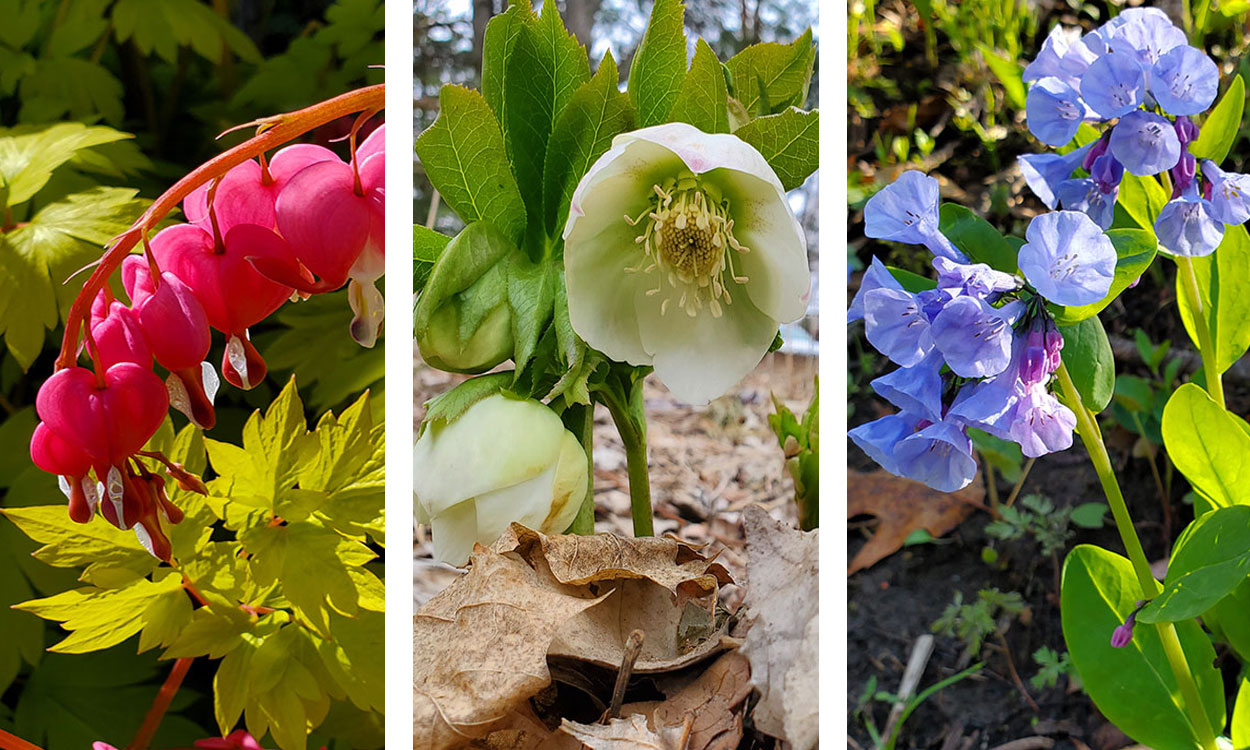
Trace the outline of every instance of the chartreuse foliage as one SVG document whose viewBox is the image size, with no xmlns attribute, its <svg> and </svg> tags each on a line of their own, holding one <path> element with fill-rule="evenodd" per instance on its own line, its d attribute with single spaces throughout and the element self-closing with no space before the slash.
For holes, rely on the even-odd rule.
<svg viewBox="0 0 1250 750">
<path fill-rule="evenodd" d="M 447 305 L 457 306 L 455 317 L 465 348 L 513 359 L 516 366 L 511 390 L 523 396 L 555 399 L 556 406 L 591 403 L 593 389 L 604 380 L 603 357 L 589 350 L 569 327 L 562 259 L 562 236 L 574 190 L 585 173 L 622 132 L 669 122 L 686 122 L 708 133 L 732 133 L 759 150 L 788 190 L 798 186 L 817 168 L 818 112 L 804 110 L 816 55 L 810 30 L 790 44 L 754 44 L 723 63 L 703 39 L 688 45 L 682 0 L 657 0 L 621 91 L 617 57 L 608 51 L 592 73 L 586 50 L 566 29 L 554 2 L 545 2 L 537 13 L 528 0 L 519 0 L 489 22 L 484 36 L 480 93 L 453 84 L 442 88 L 439 118 L 416 139 L 416 154 L 439 196 L 469 228 L 464 231 L 508 246 L 491 252 L 469 252 L 478 243 L 460 242 L 425 227 L 414 227 L 414 275 L 418 294 L 417 333 Z M 498 324 L 499 316 L 485 314 L 507 303 L 509 343 L 478 329 Z M 489 222 L 492 232 L 473 225 Z"/>
<path fill-rule="evenodd" d="M 0 129 L 0 332 L 10 353 L 23 368 L 28 368 L 42 349 L 47 331 L 56 327 L 81 287 L 81 278 L 65 283 L 75 272 L 99 257 L 99 247 L 129 227 L 147 205 L 132 189 L 98 186 L 66 193 L 69 186 L 91 184 L 88 174 L 123 176 L 147 162 L 132 149 L 115 147 L 131 136 L 107 127 L 65 123 L 49 126 Z"/>
<path fill-rule="evenodd" d="M 212 472 L 206 497 L 167 484 L 171 498 L 187 515 L 172 531 L 173 562 L 167 567 L 145 552 L 134 537 L 97 518 L 83 527 L 70 521 L 62 504 L 6 508 L 2 513 L 38 545 L 33 558 L 55 568 L 80 570 L 81 587 L 18 604 L 14 614 L 16 645 L 4 645 L 32 663 L 39 660 L 38 648 L 31 648 L 29 614 L 59 622 L 68 635 L 49 649 L 56 655 L 105 651 L 136 636 L 138 651 L 156 653 L 160 659 L 205 658 L 216 662 L 212 702 L 222 736 L 242 722 L 256 738 L 268 733 L 283 750 L 305 747 L 309 729 L 319 726 L 331 710 L 354 713 L 357 726 L 378 726 L 383 706 L 383 588 L 375 549 L 383 545 L 384 444 L 382 424 L 375 424 L 367 393 L 337 415 L 326 411 L 310 431 L 293 379 L 264 412 L 256 411 L 244 426 L 241 446 L 205 438 L 190 425 L 175 434 L 168 422 L 148 445 L 195 473 Z M 124 728 L 100 725 L 91 739 L 125 736 Z M 52 656 L 37 675 L 38 680 L 56 680 Z M 14 652 L 0 650 L 0 669 L 16 658 Z M 45 700 L 28 686 L 22 701 Z M 100 686 L 129 684 L 123 674 Z"/>
</svg>

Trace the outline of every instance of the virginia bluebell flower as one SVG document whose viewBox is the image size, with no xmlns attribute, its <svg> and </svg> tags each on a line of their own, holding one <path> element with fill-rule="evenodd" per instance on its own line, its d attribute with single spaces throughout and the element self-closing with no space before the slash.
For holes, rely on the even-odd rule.
<svg viewBox="0 0 1250 750">
<path fill-rule="evenodd" d="M 1224 235 L 1224 225 L 1215 217 L 1211 202 L 1198 194 L 1196 182 L 1179 196 L 1168 202 L 1161 211 L 1154 225 L 1155 233 L 1159 241 L 1160 250 L 1187 257 L 1199 257 L 1211 254 L 1219 245 Z"/>
<path fill-rule="evenodd" d="M 1203 160 L 1202 165 L 1203 176 L 1209 181 L 1207 196 L 1210 200 L 1211 212 L 1218 221 L 1230 225 L 1241 224 L 1250 219 L 1250 176 L 1240 173 L 1223 171 L 1210 160 Z"/>
<path fill-rule="evenodd" d="M 1027 126 L 1032 134 L 1047 145 L 1060 146 L 1069 142 L 1076 133 L 1085 115 L 1085 107 L 1077 90 L 1059 78 L 1047 77 L 1039 80 L 1031 86 L 1027 96 L 1026 105 Z"/>
<path fill-rule="evenodd" d="M 1164 54 L 1178 47 L 1185 46 L 1187 42 L 1184 32 L 1175 26 L 1167 16 L 1157 9 L 1143 9 L 1157 11 L 1153 13 L 1136 13 L 1121 21 L 1112 32 L 1109 48 L 1115 51 L 1131 51 L 1137 60 L 1148 72 Z"/>
<path fill-rule="evenodd" d="M 1081 78 L 1080 93 L 1091 109 L 1104 119 L 1120 117 L 1138 108 L 1144 101 L 1146 90 L 1146 77 L 1142 67 L 1130 53 L 1111 53 L 1100 57 L 1092 63 Z M 1031 121 L 1032 112 L 1025 112 Z"/>
<path fill-rule="evenodd" d="M 898 473 L 944 492 L 953 492 L 963 488 L 972 482 L 977 470 L 976 462 L 972 455 L 972 443 L 961 425 L 949 421 L 941 421 L 929 425 L 898 442 L 893 451 Z"/>
<path fill-rule="evenodd" d="M 952 371 L 961 377 L 982 378 L 998 374 L 1006 368 L 1010 360 L 1012 336 L 1012 326 L 1019 311 L 1019 303 L 1010 303 L 997 309 L 984 300 L 968 296 L 959 296 L 947 302 L 932 320 L 931 339 Z"/>
<path fill-rule="evenodd" d="M 1138 176 L 1151 176 L 1171 168 L 1179 159 L 1181 147 L 1173 124 L 1163 116 L 1142 110 L 1136 110 L 1122 117 L 1113 129 L 1110 141 L 1110 151 L 1124 166 L 1131 173 Z"/>
<path fill-rule="evenodd" d="M 874 391 L 902 411 L 918 415 L 930 421 L 940 421 L 943 410 L 942 399 L 943 383 L 941 372 L 944 362 L 940 353 L 933 351 L 912 367 L 901 367 L 872 381 Z"/>
<path fill-rule="evenodd" d="M 866 336 L 871 344 L 892 361 L 904 367 L 915 365 L 933 348 L 934 342 L 930 327 L 931 319 L 925 308 L 932 310 L 944 294 L 935 290 L 913 294 L 901 289 L 877 288 L 864 295 L 864 316 Z"/>
<path fill-rule="evenodd" d="M 1090 168 L 1091 176 L 1087 178 L 1078 178 L 1065 181 L 1058 186 L 1058 196 L 1064 209 L 1081 212 L 1087 215 L 1103 230 L 1110 228 L 1114 220 L 1114 210 L 1124 170 L 1122 165 L 1108 152 L 1096 158 Z"/>
<path fill-rule="evenodd" d="M 1018 160 L 1019 167 L 1030 189 L 1050 210 L 1059 206 L 1059 198 L 1056 192 L 1059 185 L 1068 180 L 1076 169 L 1082 166 L 1086 155 L 1099 141 L 1094 141 L 1066 154 L 1043 153 L 1021 155 Z"/>
<path fill-rule="evenodd" d="M 945 292 L 951 297 L 966 295 L 982 298 L 989 298 L 999 293 L 1013 290 L 1019 287 L 1017 279 L 1012 275 L 998 271 L 983 263 L 961 264 L 942 257 L 934 257 L 933 265 L 938 274 L 937 288 Z"/>
<path fill-rule="evenodd" d="M 1174 48 L 1162 55 L 1154 65 L 1151 77 L 1151 92 L 1164 111 L 1174 115 L 1191 115 L 1203 112 L 1213 103 L 1218 92 L 1219 72 L 1215 63 L 1200 50 L 1183 44 Z"/>
<path fill-rule="evenodd" d="M 861 280 L 860 286 L 854 297 L 848 310 L 847 323 L 864 318 L 863 297 L 870 291 L 877 288 L 884 288 L 902 290 L 902 286 L 889 271 L 887 267 L 875 256 L 871 259 L 870 266 L 865 272 Z"/>
<path fill-rule="evenodd" d="M 1030 284 L 1046 299 L 1059 305 L 1076 306 L 1095 303 L 1107 295 L 1112 283 L 1117 256 L 1114 246 L 1094 221 L 1084 214 L 1073 211 L 1059 211 L 1038 216 L 1031 221 L 1026 231 L 1026 243 L 1019 251 L 1019 267 Z"/>
<path fill-rule="evenodd" d="M 895 475 L 901 475 L 894 453 L 899 442 L 916 431 L 922 423 L 928 425 L 931 421 L 911 413 L 905 412 L 886 416 L 859 426 L 848 431 L 848 437 L 882 468 Z"/>
<path fill-rule="evenodd" d="M 912 244 L 922 244 L 936 255 L 962 263 L 968 260 L 939 230 L 939 188 L 937 180 L 915 170 L 902 172 L 895 181 L 878 192 L 867 203 L 864 209 L 865 235 L 869 237 Z"/>
<path fill-rule="evenodd" d="M 1073 74 L 1064 63 L 1064 59 L 1074 43 L 1080 40 L 1080 28 L 1065 28 L 1057 24 L 1050 31 L 1035 59 L 1024 68 L 1021 79 L 1025 82 L 1030 82 L 1047 77 L 1057 77 L 1075 89 L 1079 81 L 1079 73 Z"/>
</svg>

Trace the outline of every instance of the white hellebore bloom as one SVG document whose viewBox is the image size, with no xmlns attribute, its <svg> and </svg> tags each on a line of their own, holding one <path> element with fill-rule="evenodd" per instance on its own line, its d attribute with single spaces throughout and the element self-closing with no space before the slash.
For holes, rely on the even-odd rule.
<svg viewBox="0 0 1250 750">
<path fill-rule="evenodd" d="M 588 457 L 572 433 L 565 429 L 559 417 L 540 403 L 496 394 L 477 401 L 452 422 L 430 424 L 414 445 L 414 488 L 416 521 L 432 526 L 435 558 L 456 566 L 467 564 L 475 542 L 490 546 L 514 521 L 546 534 L 563 533 L 571 524 L 588 490 Z"/>
<path fill-rule="evenodd" d="M 577 185 L 564 231 L 564 260 L 572 329 L 592 347 L 615 360 L 635 365 L 653 365 L 658 376 L 676 396 L 691 403 L 705 403 L 725 392 L 758 364 L 769 348 L 781 323 L 797 321 L 806 310 L 811 285 L 804 234 L 790 207 L 779 179 L 760 153 L 734 135 L 705 133 L 685 123 L 670 123 L 618 135 Z"/>
</svg>

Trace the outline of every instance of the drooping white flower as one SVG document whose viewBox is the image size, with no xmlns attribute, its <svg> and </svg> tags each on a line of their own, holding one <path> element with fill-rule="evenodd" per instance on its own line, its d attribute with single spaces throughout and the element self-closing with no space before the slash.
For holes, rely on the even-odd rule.
<svg viewBox="0 0 1250 750">
<path fill-rule="evenodd" d="M 546 534 L 563 533 L 574 520 L 588 489 L 587 455 L 572 433 L 565 429 L 559 417 L 540 403 L 496 394 L 476 402 L 450 423 L 439 422 L 429 425 L 414 446 L 414 509 L 417 521 L 432 526 L 435 558 L 452 565 L 465 565 L 476 542 L 489 546 L 515 521 Z"/>
<path fill-rule="evenodd" d="M 788 203 L 780 180 L 761 154 L 741 139 L 729 134 L 707 134 L 686 123 L 670 123 L 618 135 L 609 150 L 588 170 L 574 193 L 564 234 L 564 259 L 572 328 L 591 346 L 613 359 L 635 365 L 653 365 L 657 375 L 678 398 L 702 404 L 720 395 L 753 369 L 767 352 L 781 323 L 797 321 L 805 312 L 811 287 L 804 234 Z"/>
</svg>

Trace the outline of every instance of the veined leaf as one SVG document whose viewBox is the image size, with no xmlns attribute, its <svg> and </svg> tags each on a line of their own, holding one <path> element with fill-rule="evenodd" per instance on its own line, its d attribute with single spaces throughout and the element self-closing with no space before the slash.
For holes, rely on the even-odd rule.
<svg viewBox="0 0 1250 750">
<path fill-rule="evenodd" d="M 1173 552 L 1164 583 L 1164 590 L 1137 615 L 1140 622 L 1176 622 L 1200 616 L 1229 594 L 1250 576 L 1250 506 L 1233 506 L 1215 510 L 1196 519 Z"/>
<path fill-rule="evenodd" d="M 16 607 L 46 619 L 59 621 L 71 634 L 49 650 L 61 653 L 81 653 L 106 649 L 123 641 L 144 628 L 146 611 L 165 596 L 187 596 L 182 590 L 180 577 L 174 573 L 157 582 L 139 579 L 127 586 L 118 589 L 82 588 L 61 593 L 51 597 L 22 603 Z"/>
<path fill-rule="evenodd" d="M 572 196 L 578 183 L 592 164 L 609 148 L 612 140 L 618 134 L 634 128 L 634 111 L 628 95 L 619 91 L 619 75 L 615 61 L 608 51 L 593 78 L 579 86 L 556 122 L 547 151 L 543 186 L 544 211 L 548 235 L 557 236 L 562 234 Z"/>
<path fill-rule="evenodd" d="M 1235 142 L 1238 134 L 1245 104 L 1245 86 L 1241 76 L 1237 75 L 1229 85 L 1224 94 L 1203 122 L 1198 138 L 1189 147 L 1190 152 L 1198 159 L 1210 159 L 1218 164 L 1224 160 Z"/>
<path fill-rule="evenodd" d="M 818 111 L 803 111 L 792 107 L 779 114 L 756 118 L 736 131 L 735 135 L 755 147 L 765 158 L 781 180 L 784 189 L 791 190 L 800 186 L 819 167 L 819 142 Z"/>
<path fill-rule="evenodd" d="M 1243 225 L 1226 226 L 1225 235 L 1216 252 L 1208 256 L 1188 259 L 1195 273 L 1202 309 L 1200 315 L 1203 322 L 1209 329 L 1219 375 L 1223 373 L 1250 348 L 1250 281 L 1245 270 L 1250 264 L 1250 236 Z M 1193 308 L 1188 295 L 1182 285 L 1186 283 L 1184 275 L 1178 271 L 1176 280 L 1178 305 L 1183 323 L 1192 341 L 1197 342 L 1198 313 Z"/>
<path fill-rule="evenodd" d="M 728 109 L 728 94 L 725 77 L 720 62 L 707 42 L 701 38 L 696 41 L 695 53 L 682 85 L 681 92 L 669 116 L 670 121 L 686 122 L 708 133 L 730 133 Z"/>
<path fill-rule="evenodd" d="M 438 258 L 452 238 L 430 229 L 414 224 L 413 231 L 414 293 L 420 294 Z"/>
<path fill-rule="evenodd" d="M 435 122 L 416 139 L 416 152 L 432 184 L 466 224 L 481 220 L 488 221 L 516 243 L 522 237 L 526 224 L 526 207 L 506 155 L 503 135 L 486 101 L 476 91 L 453 85 L 445 85 L 440 94 L 440 113 Z"/>
<path fill-rule="evenodd" d="M 1162 418 L 1162 435 L 1169 457 L 1190 483 L 1219 507 L 1250 504 L 1250 437 L 1238 424 L 1235 417 L 1220 407 L 1197 384 L 1187 383 L 1180 386 L 1168 399 Z"/>
<path fill-rule="evenodd" d="M 166 62 L 176 63 L 179 47 L 188 47 L 212 63 L 220 62 L 226 49 L 248 62 L 259 63 L 262 59 L 261 54 L 249 37 L 236 28 L 209 6 L 196 0 L 118 0 L 112 11 L 112 20 L 118 41 L 132 40 L 142 55 L 155 54 Z"/>
<path fill-rule="evenodd" d="M 35 128 L 28 126 L 0 130 L 0 181 L 8 185 L 9 191 L 8 205 L 24 203 L 36 194 L 49 180 L 54 170 L 74 158 L 79 151 L 133 137 L 126 133 L 102 126 L 86 126 L 79 123 L 62 123 L 57 125 Z"/>
<path fill-rule="evenodd" d="M 75 523 L 69 517 L 64 503 L 55 505 L 7 508 L 0 511 L 29 537 L 44 546 L 34 553 L 37 560 L 59 567 L 84 567 L 94 564 L 117 567 L 126 567 L 145 573 L 155 568 L 158 562 L 141 547 L 132 532 L 121 531 L 99 517 L 86 524 Z"/>
<path fill-rule="evenodd" d="M 75 57 L 45 57 L 36 60 L 33 70 L 24 77 L 20 84 L 22 103 L 19 118 L 26 122 L 43 122 L 54 121 L 67 115 L 80 120 L 94 120 L 99 117 L 110 123 L 120 123 L 124 115 L 122 100 L 123 86 L 108 69 L 97 63 Z"/>
<path fill-rule="evenodd" d="M 505 92 L 509 86 L 512 73 L 508 62 L 513 53 L 518 39 L 526 25 L 534 22 L 536 18 L 532 10 L 530 0 L 516 0 L 502 13 L 490 19 L 484 35 L 481 77 L 481 87 L 483 95 L 499 123 L 507 123 L 507 103 L 505 99 Z"/>
<path fill-rule="evenodd" d="M 640 128 L 662 123 L 671 111 L 682 89 L 683 80 L 686 74 L 687 44 L 684 28 L 684 3 L 680 0 L 656 0 L 652 7 L 649 23 L 631 64 L 627 88 L 637 114 L 637 123 Z"/>
<path fill-rule="evenodd" d="M 734 95 L 753 117 L 777 113 L 791 106 L 803 106 L 806 101 L 815 59 L 811 29 L 789 44 L 771 42 L 752 45 L 728 60 L 726 64 L 732 75 L 734 83 Z"/>
</svg>

